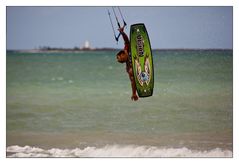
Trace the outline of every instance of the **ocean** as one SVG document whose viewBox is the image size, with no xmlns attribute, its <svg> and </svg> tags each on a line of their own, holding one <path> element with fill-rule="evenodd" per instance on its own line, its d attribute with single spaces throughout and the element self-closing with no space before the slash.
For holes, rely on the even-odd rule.
<svg viewBox="0 0 239 164">
<path fill-rule="evenodd" d="M 124 64 L 116 62 L 116 51 L 84 51 L 76 53 L 71 52 L 39 53 L 7 52 L 7 103 L 6 107 L 7 141 L 6 153 L 7 157 L 233 157 L 233 54 L 232 50 L 163 50 L 153 51 L 154 73 L 154 92 L 152 97 L 142 98 L 135 102 L 131 100 L 131 86 Z"/>
</svg>

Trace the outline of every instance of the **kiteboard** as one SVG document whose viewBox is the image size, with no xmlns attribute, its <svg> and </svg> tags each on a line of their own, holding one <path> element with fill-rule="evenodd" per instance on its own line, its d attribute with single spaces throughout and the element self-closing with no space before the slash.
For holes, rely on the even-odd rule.
<svg viewBox="0 0 239 164">
<path fill-rule="evenodd" d="M 140 24 L 135 24 L 131 25 L 130 30 L 130 44 L 131 48 L 130 59 L 132 65 L 133 73 L 136 85 L 137 92 L 139 97 L 147 97 L 152 96 L 153 92 L 154 84 L 154 74 L 153 59 L 151 47 L 149 38 L 145 25 L 142 23 L 138 23 Z"/>
</svg>

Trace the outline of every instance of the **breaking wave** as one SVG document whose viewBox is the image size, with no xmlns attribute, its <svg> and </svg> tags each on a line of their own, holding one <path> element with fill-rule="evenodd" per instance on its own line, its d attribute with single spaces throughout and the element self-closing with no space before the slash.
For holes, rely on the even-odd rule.
<svg viewBox="0 0 239 164">
<path fill-rule="evenodd" d="M 108 145 L 100 148 L 92 147 L 87 147 L 82 149 L 78 148 L 72 149 L 62 149 L 54 148 L 46 150 L 40 148 L 27 146 L 22 147 L 16 145 L 7 147 L 7 157 L 232 157 L 232 151 L 228 150 L 223 150 L 219 148 L 211 149 L 213 150 L 205 151 L 191 150 L 185 147 L 181 148 L 163 148 L 147 146 L 123 145 Z"/>
</svg>

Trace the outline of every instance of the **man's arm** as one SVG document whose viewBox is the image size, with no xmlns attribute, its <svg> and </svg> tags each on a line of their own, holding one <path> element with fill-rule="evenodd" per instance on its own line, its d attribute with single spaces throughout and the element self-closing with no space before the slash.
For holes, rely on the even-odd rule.
<svg viewBox="0 0 239 164">
<path fill-rule="evenodd" d="M 136 93 L 136 84 L 134 79 L 133 74 L 132 68 L 130 68 L 129 72 L 128 72 L 131 83 L 132 91 L 132 95 L 131 99 L 135 101 L 139 100 L 138 99 L 138 97 Z"/>
<path fill-rule="evenodd" d="M 120 34 L 121 34 L 125 43 L 125 44 L 129 44 L 129 39 L 127 35 L 124 31 L 124 28 L 120 28 L 118 29 L 120 33 L 118 36 L 119 38 Z"/>
<path fill-rule="evenodd" d="M 125 50 L 129 53 L 130 46 L 130 42 L 128 37 L 126 33 L 124 31 L 124 27 L 118 29 L 119 31 L 120 32 L 118 38 L 121 34 L 124 41 L 124 46 L 125 44 L 124 50 Z"/>
<path fill-rule="evenodd" d="M 129 39 L 127 35 L 126 36 L 125 32 L 121 32 L 121 34 L 124 40 L 125 44 L 129 44 Z"/>
</svg>

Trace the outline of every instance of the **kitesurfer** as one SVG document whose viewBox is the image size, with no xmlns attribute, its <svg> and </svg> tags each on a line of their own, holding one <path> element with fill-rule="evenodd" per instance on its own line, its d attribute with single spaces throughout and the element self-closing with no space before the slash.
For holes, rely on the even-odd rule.
<svg viewBox="0 0 239 164">
<path fill-rule="evenodd" d="M 125 26 L 121 27 L 117 30 L 121 33 L 120 34 L 118 37 L 119 37 L 121 34 L 124 41 L 124 45 L 125 45 L 123 50 L 119 51 L 116 56 L 118 62 L 122 63 L 126 63 L 126 70 L 129 76 L 130 82 L 131 80 L 132 94 L 131 99 L 135 101 L 139 100 L 138 99 L 138 97 L 136 91 L 136 84 L 134 79 L 132 65 L 130 61 L 129 55 L 130 51 L 130 43 L 129 39 L 127 35 L 124 31 L 124 28 Z"/>
</svg>

